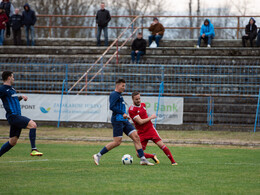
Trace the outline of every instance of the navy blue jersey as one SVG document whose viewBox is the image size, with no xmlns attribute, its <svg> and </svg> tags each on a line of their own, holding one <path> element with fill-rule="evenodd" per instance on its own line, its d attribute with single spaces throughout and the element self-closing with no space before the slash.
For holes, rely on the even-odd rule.
<svg viewBox="0 0 260 195">
<path fill-rule="evenodd" d="M 0 97 L 3 103 L 3 105 L 6 111 L 6 118 L 8 119 L 10 116 L 15 115 L 21 115 L 21 109 L 20 104 L 17 93 L 16 93 L 15 89 L 11 86 L 7 85 L 4 85 L 0 87 Z"/>
<path fill-rule="evenodd" d="M 124 100 L 121 94 L 121 93 L 114 91 L 110 94 L 109 100 L 110 104 L 110 111 L 111 109 L 113 113 L 112 114 L 111 121 L 128 121 L 128 120 L 123 118 L 123 114 L 126 113 L 126 108 Z"/>
</svg>

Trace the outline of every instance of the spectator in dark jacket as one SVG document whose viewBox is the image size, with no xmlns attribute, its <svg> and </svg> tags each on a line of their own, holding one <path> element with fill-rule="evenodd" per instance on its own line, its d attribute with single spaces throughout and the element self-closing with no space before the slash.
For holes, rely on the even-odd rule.
<svg viewBox="0 0 260 195">
<path fill-rule="evenodd" d="M 257 25 L 256 27 L 254 18 L 250 18 L 248 25 L 247 24 L 245 30 L 245 34 L 246 35 L 242 36 L 242 41 L 243 47 L 246 47 L 246 40 L 248 40 L 249 38 L 250 42 L 250 46 L 253 47 L 253 40 L 256 38 L 257 34 Z"/>
<path fill-rule="evenodd" d="M 257 42 L 257 47 L 260 47 L 260 30 L 258 31 Z"/>
<path fill-rule="evenodd" d="M 15 13 L 10 19 L 10 24 L 12 28 L 13 33 L 13 37 L 14 45 L 21 45 L 21 27 L 23 26 L 23 22 L 22 17 L 19 13 L 19 9 L 17 9 L 19 8 L 15 9 Z"/>
<path fill-rule="evenodd" d="M 3 0 L 0 5 L 0 7 L 2 7 L 4 9 L 9 21 L 10 21 L 10 17 L 14 14 L 14 7 L 10 1 L 8 0 Z M 9 38 L 11 33 L 10 30 L 10 22 L 7 22 L 6 25 L 6 37 Z"/>
<path fill-rule="evenodd" d="M 134 63 L 136 59 L 136 63 L 138 64 L 140 60 L 140 56 L 143 56 L 146 52 L 146 41 L 143 39 L 142 34 L 143 33 L 138 33 L 137 38 L 133 41 L 132 46 L 132 53 L 131 51 L 132 62 Z"/>
<path fill-rule="evenodd" d="M 109 22 L 111 19 L 111 17 L 109 11 L 105 9 L 105 3 L 102 2 L 101 5 L 101 9 L 97 12 L 96 17 L 96 22 L 98 26 L 97 39 L 97 45 L 100 46 L 100 38 L 102 30 L 103 28 L 105 40 L 105 46 L 108 46 L 108 27 L 107 27 Z"/>
<path fill-rule="evenodd" d="M 159 46 L 159 42 L 162 38 L 164 34 L 165 29 L 163 25 L 160 22 L 159 24 L 158 18 L 154 17 L 156 18 L 153 18 L 153 22 L 149 28 L 148 30 L 152 33 L 151 34 L 149 37 L 149 46 L 151 45 L 153 40 L 155 40 L 155 41 L 157 45 L 158 48 Z"/>
<path fill-rule="evenodd" d="M 6 26 L 7 21 L 8 23 L 8 18 L 6 14 L 5 15 L 5 11 L 1 6 L 0 9 L 0 46 L 3 45 L 4 39 L 4 34 Z"/>
<path fill-rule="evenodd" d="M 22 14 L 23 24 L 25 25 L 25 29 L 27 42 L 27 46 L 29 46 L 30 45 L 29 34 L 30 32 L 31 36 L 31 44 L 33 47 L 34 45 L 34 26 L 37 20 L 36 16 L 34 11 L 32 10 L 31 9 L 28 3 L 27 2 L 24 6 L 24 10 Z"/>
</svg>

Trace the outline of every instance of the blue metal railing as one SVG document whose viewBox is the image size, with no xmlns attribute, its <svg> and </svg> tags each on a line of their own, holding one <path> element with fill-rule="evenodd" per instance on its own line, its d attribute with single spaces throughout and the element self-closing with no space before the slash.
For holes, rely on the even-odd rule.
<svg viewBox="0 0 260 195">
<path fill-rule="evenodd" d="M 194 65 L 186 64 L 164 65 L 138 64 L 139 65 L 123 64 L 117 65 L 113 64 L 109 64 L 93 81 L 87 88 L 87 93 L 92 94 L 108 94 L 114 87 L 114 82 L 117 78 L 122 77 L 126 79 L 127 83 L 126 93 L 129 94 L 134 90 L 142 91 L 146 95 L 158 95 L 160 83 L 164 81 L 164 95 L 175 96 L 229 96 L 252 97 L 257 97 L 260 80 L 260 65 L 227 65 L 223 64 L 217 65 Z M 63 79 L 66 79 L 65 89 L 68 89 L 75 83 L 81 74 L 89 68 L 92 64 L 79 61 L 72 63 L 55 62 L 54 59 L 43 62 L 39 61 L 18 61 L 10 63 L 0 62 L 0 71 L 7 70 L 12 70 L 15 74 L 16 82 L 14 86 L 22 92 L 33 93 L 61 93 Z M 85 80 L 82 80 L 75 90 L 70 92 L 72 94 L 77 92 L 85 84 Z M 101 66 L 95 66 L 89 75 L 94 75 Z"/>
<path fill-rule="evenodd" d="M 207 123 L 208 125 L 221 124 L 255 124 L 255 111 L 257 107 L 257 99 L 259 95 L 260 71 L 260 66 L 257 64 L 248 65 L 244 64 L 226 64 L 222 62 L 218 64 L 204 65 L 199 63 L 195 64 L 185 64 L 187 63 L 167 65 L 134 64 L 109 64 L 93 81 L 87 88 L 87 94 L 108 94 L 114 90 L 114 83 L 117 78 L 121 77 L 125 78 L 127 82 L 125 94 L 129 95 L 134 91 L 140 91 L 142 95 L 165 96 L 180 96 L 184 97 L 185 105 L 192 99 L 197 99 L 189 104 L 194 108 L 184 110 L 184 116 L 189 115 L 196 115 L 195 119 L 200 123 Z M 0 61 L 0 72 L 4 70 L 10 70 L 14 72 L 15 78 L 15 88 L 19 91 L 25 93 L 49 93 L 62 94 L 63 89 L 65 94 L 68 90 L 78 79 L 93 63 L 80 60 L 74 61 L 70 63 L 48 59 L 42 61 L 29 59 L 25 60 L 17 59 L 11 62 Z M 215 101 L 215 97 L 218 98 L 222 97 L 228 99 L 232 97 L 246 99 L 254 103 L 232 104 L 226 103 L 226 106 L 232 106 L 232 110 L 220 110 L 220 105 Z M 101 68 L 97 64 L 89 74 L 93 75 Z M 83 80 L 75 90 L 74 94 L 86 84 Z M 233 121 L 233 118 L 241 118 L 241 121 Z M 184 117 L 184 123 L 189 123 L 188 119 Z M 196 106 L 201 106 L 200 111 L 195 109 Z M 257 120 L 256 127 L 259 127 L 259 120 Z M 197 105 L 196 100 L 203 102 Z M 161 86 L 163 82 L 163 93 Z M 222 118 L 227 119 L 225 122 Z"/>
</svg>

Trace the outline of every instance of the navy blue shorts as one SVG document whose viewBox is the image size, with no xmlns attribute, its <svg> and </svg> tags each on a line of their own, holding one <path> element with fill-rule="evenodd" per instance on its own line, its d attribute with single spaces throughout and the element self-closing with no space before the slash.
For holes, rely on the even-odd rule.
<svg viewBox="0 0 260 195">
<path fill-rule="evenodd" d="M 29 122 L 31 119 L 28 118 L 24 116 L 14 115 L 12 116 L 7 119 L 9 124 L 10 124 L 10 132 L 9 136 L 10 138 L 16 136 L 19 138 L 19 137 L 21 133 L 22 129 L 27 127 Z"/>
<path fill-rule="evenodd" d="M 121 137 L 123 136 L 123 132 L 127 135 L 129 136 L 134 130 L 135 132 L 135 129 L 132 124 L 128 121 L 112 121 L 113 131 L 113 137 Z"/>
</svg>

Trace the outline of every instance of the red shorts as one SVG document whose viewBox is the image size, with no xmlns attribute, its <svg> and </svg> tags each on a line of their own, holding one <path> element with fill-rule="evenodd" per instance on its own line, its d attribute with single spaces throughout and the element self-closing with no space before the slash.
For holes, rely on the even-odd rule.
<svg viewBox="0 0 260 195">
<path fill-rule="evenodd" d="M 147 145 L 148 141 L 151 140 L 155 143 L 159 142 L 160 140 L 161 142 L 161 139 L 158 133 L 155 129 L 149 129 L 149 130 L 143 133 L 137 134 L 139 135 L 143 150 L 145 150 Z"/>
</svg>

